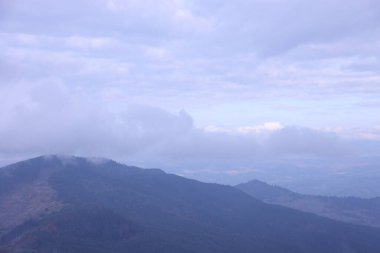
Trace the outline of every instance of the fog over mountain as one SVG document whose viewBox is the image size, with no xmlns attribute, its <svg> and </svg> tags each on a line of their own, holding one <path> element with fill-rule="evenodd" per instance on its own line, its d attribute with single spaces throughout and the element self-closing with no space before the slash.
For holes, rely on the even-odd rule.
<svg viewBox="0 0 380 253">
<path fill-rule="evenodd" d="M 249 178 L 257 178 L 307 193 L 338 195 L 380 196 L 380 189 L 375 184 L 380 176 L 380 121 L 379 116 L 380 98 L 380 28 L 380 6 L 377 0 L 354 1 L 322 0 L 310 3 L 298 0 L 251 1 L 179 0 L 75 0 L 60 1 L 32 0 L 5 1 L 0 1 L 0 161 L 2 165 L 46 153 L 106 157 L 145 167 L 160 167 L 170 172 L 210 182 L 237 184 Z"/>
<path fill-rule="evenodd" d="M 119 112 L 115 112 L 100 98 L 95 99 L 82 94 L 69 92 L 64 86 L 51 83 L 39 87 L 21 91 L 16 95 L 8 94 L 4 97 L 22 96 L 25 102 L 12 100 L 13 107 L 2 107 L 1 129 L 0 133 L 2 141 L 0 147 L 3 159 L 3 164 L 23 157 L 47 152 L 112 157 L 140 165 L 151 167 L 163 167 L 175 173 L 210 181 L 216 181 L 228 183 L 239 183 L 244 178 L 253 174 L 258 178 L 262 174 L 276 181 L 275 175 L 293 176 L 298 168 L 307 169 L 304 174 L 314 175 L 318 173 L 323 176 L 340 172 L 350 173 L 359 169 L 371 168 L 379 164 L 375 151 L 379 147 L 376 141 L 353 140 L 334 133 L 313 129 L 288 126 L 272 123 L 243 128 L 230 129 L 202 128 L 195 125 L 193 117 L 185 111 L 171 113 L 154 107 L 136 104 L 118 108 Z M 273 167 L 280 168 L 283 172 L 273 171 Z M 292 170 L 285 169 L 293 166 Z"/>
<path fill-rule="evenodd" d="M 380 179 L 380 2 L 376 0 L 234 0 L 0 0 L 0 253 L 116 253 L 120 252 L 167 253 L 261 252 L 266 253 L 380 253 L 379 212 Z M 234 187 L 251 179 L 262 180 L 270 185 L 251 183 L 248 188 Z"/>
</svg>

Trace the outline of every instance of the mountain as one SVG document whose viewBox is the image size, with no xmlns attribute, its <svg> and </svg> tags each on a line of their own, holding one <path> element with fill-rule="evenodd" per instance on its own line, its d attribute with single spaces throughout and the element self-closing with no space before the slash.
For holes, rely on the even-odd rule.
<svg viewBox="0 0 380 253">
<path fill-rule="evenodd" d="M 144 169 L 123 165 L 110 160 L 89 159 L 77 157 L 42 156 L 0 168 L 0 252 L 15 253 L 23 252 L 34 253 L 80 253 L 93 252 L 97 253 L 124 252 L 151 253 L 156 252 L 174 253 L 250 252 L 313 253 L 380 252 L 380 229 L 342 223 L 307 213 L 265 203 L 250 196 L 231 186 L 204 183 L 165 173 L 157 169 Z"/>
<path fill-rule="evenodd" d="M 274 204 L 312 213 L 322 216 L 341 221 L 364 225 L 377 227 L 380 228 L 380 198 L 372 198 L 368 199 L 353 197 L 331 197 L 308 195 L 299 194 L 281 187 L 270 185 L 261 181 L 253 180 L 247 183 L 237 185 L 236 187 L 241 190 L 250 195 L 267 203 Z"/>
</svg>

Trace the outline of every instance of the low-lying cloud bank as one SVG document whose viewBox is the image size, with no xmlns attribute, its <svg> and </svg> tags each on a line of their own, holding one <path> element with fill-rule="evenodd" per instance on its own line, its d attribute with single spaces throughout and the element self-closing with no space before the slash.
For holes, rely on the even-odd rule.
<svg viewBox="0 0 380 253">
<path fill-rule="evenodd" d="M 108 157 L 123 161 L 149 166 L 166 166 L 183 168 L 184 165 L 202 169 L 212 164 L 223 164 L 225 170 L 229 165 L 250 164 L 260 161 L 275 161 L 292 157 L 303 158 L 316 158 L 336 160 L 362 156 L 376 150 L 378 141 L 345 137 L 336 132 L 291 126 L 283 126 L 279 123 L 271 122 L 256 126 L 244 126 L 232 129 L 214 127 L 198 128 L 192 118 L 186 111 L 173 113 L 154 107 L 132 103 L 119 98 L 110 99 L 108 95 L 93 93 L 84 94 L 79 90 L 72 90 L 61 83 L 52 81 L 48 83 L 43 83 L 26 88 L 23 86 L 1 87 L 2 93 L 7 95 L 0 110 L 0 155 L 4 158 L 14 157 L 14 158 L 53 153 Z M 116 102 L 119 106 L 115 107 Z"/>
</svg>

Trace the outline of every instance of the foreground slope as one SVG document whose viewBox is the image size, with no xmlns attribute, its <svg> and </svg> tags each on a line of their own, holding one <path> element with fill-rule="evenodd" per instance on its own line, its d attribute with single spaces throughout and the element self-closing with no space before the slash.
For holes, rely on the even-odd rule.
<svg viewBox="0 0 380 253">
<path fill-rule="evenodd" d="M 232 187 L 215 184 L 208 184 L 168 174 L 156 169 L 148 170 L 125 166 L 109 160 L 89 160 L 84 158 L 48 156 L 35 158 L 5 167 L 0 170 L 0 243 L 2 252 L 138 252 L 142 253 L 149 252 L 266 252 L 296 253 L 301 252 L 361 252 L 370 253 L 380 252 L 380 231 L 367 227 L 346 224 L 286 208 L 263 203 Z"/>
<path fill-rule="evenodd" d="M 307 195 L 296 193 L 284 188 L 267 184 L 258 180 L 253 180 L 249 182 L 237 185 L 236 187 L 250 195 L 267 203 L 275 204 L 303 211 L 309 212 L 337 220 L 357 224 L 378 227 L 380 228 L 380 198 L 374 198 L 366 199 L 354 197 L 331 197 Z"/>
</svg>

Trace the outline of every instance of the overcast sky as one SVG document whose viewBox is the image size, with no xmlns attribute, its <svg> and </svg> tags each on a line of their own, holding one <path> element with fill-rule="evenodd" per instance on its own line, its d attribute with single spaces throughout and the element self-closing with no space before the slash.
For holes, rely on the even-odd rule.
<svg viewBox="0 0 380 253">
<path fill-rule="evenodd" d="M 380 0 L 319 0 L 315 1 L 291 0 L 137 0 L 0 0 L 0 163 L 36 155 L 55 153 L 110 157 L 118 160 L 143 166 L 165 167 L 182 174 L 212 170 L 223 175 L 243 173 L 252 169 L 252 164 L 261 161 L 313 159 L 341 161 L 348 158 L 378 154 L 380 139 Z"/>
</svg>

